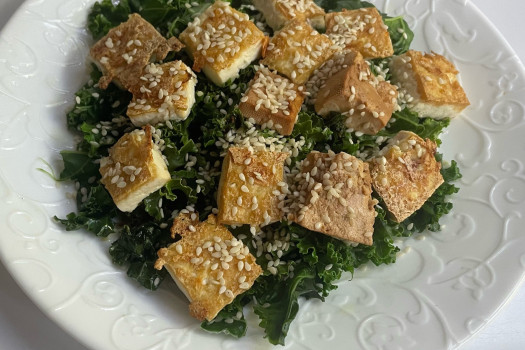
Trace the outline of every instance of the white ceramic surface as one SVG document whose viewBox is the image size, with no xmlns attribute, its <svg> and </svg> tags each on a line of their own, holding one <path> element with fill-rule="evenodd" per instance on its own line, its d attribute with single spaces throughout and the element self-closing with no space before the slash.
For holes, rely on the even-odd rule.
<svg viewBox="0 0 525 350">
<path fill-rule="evenodd" d="M 361 270 L 352 283 L 343 283 L 326 304 L 305 303 L 288 339 L 289 348 L 315 347 L 328 342 L 335 348 L 375 349 L 386 343 L 385 349 L 440 349 L 451 347 L 465 339 L 498 309 L 523 275 L 525 260 L 525 241 L 520 230 L 523 219 L 525 192 L 523 141 L 516 137 L 524 132 L 524 74 L 517 60 L 470 3 L 456 0 L 424 1 L 387 1 L 388 13 L 406 14 L 417 30 L 416 48 L 429 48 L 449 56 L 460 68 L 464 85 L 474 103 L 461 119 L 455 120 L 444 139 L 445 156 L 459 160 L 464 174 L 455 210 L 446 221 L 446 228 L 441 234 L 427 234 L 423 240 L 410 240 L 402 245 L 412 248 L 392 267 Z M 106 253 L 107 244 L 82 233 L 66 234 L 49 220 L 50 215 L 67 213 L 72 204 L 64 195 L 71 187 L 56 184 L 34 169 L 42 166 L 40 157 L 57 164 L 56 151 L 72 144 L 61 118 L 72 103 L 72 94 L 81 83 L 85 69 L 86 36 L 81 25 L 85 9 L 84 2 L 29 1 L 0 38 L 0 121 L 2 125 L 0 139 L 0 196 L 3 200 L 0 210 L 0 251 L 6 265 L 30 296 L 52 317 L 92 347 L 101 349 L 186 348 L 216 344 L 226 348 L 240 347 L 267 348 L 252 321 L 252 337 L 236 343 L 227 338 L 203 335 L 185 314 L 185 300 L 166 289 L 154 294 L 133 285 L 122 272 L 111 265 Z M 405 5 L 391 12 L 397 3 Z"/>
</svg>

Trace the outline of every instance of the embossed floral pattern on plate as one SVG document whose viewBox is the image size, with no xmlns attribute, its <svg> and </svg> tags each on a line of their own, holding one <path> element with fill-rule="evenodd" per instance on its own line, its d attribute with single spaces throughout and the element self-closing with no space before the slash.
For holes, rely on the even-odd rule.
<svg viewBox="0 0 525 350">
<path fill-rule="evenodd" d="M 328 345 L 334 349 L 439 349 L 454 348 L 479 329 L 506 300 L 525 273 L 525 237 L 522 233 L 525 214 L 525 72 L 515 55 L 472 4 L 466 0 L 377 0 L 375 5 L 392 15 L 404 15 L 416 33 L 415 48 L 443 53 L 457 65 L 472 104 L 466 112 L 454 121 L 444 136 L 442 151 L 447 159 L 457 159 L 464 174 L 453 212 L 445 218 L 443 232 L 423 234 L 399 243 L 402 251 L 396 265 L 380 267 L 366 266 L 357 271 L 352 281 L 348 275 L 324 304 L 316 301 L 303 302 L 297 319 L 290 329 L 286 349 L 313 349 Z M 89 346 L 99 349 L 180 349 L 217 347 L 222 349 L 269 348 L 253 314 L 248 317 L 250 328 L 248 336 L 238 341 L 227 337 L 207 334 L 187 314 L 187 302 L 170 281 L 157 292 L 146 291 L 127 278 L 124 271 L 112 265 L 107 253 L 108 241 L 101 241 L 81 232 L 66 233 L 50 219 L 54 215 L 63 216 L 74 208 L 74 202 L 68 194 L 75 190 L 70 184 L 58 184 L 37 169 L 45 166 L 44 160 L 56 168 L 60 166 L 58 150 L 74 147 L 73 137 L 66 129 L 64 114 L 73 105 L 74 93 L 85 81 L 89 67 L 85 58 L 91 41 L 84 27 L 86 14 L 92 1 L 31 0 L 25 3 L 0 36 L 0 199 L 0 254 L 7 267 L 32 299 L 56 321 Z"/>
</svg>

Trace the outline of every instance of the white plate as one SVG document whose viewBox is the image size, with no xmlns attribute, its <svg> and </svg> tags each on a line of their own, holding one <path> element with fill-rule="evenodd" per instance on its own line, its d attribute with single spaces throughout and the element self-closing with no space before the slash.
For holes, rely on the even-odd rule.
<svg viewBox="0 0 525 350">
<path fill-rule="evenodd" d="M 523 137 L 525 130 L 525 72 L 512 51 L 480 13 L 467 0 L 383 0 L 375 3 L 391 15 L 404 14 L 416 33 L 415 48 L 442 52 L 457 65 L 472 105 L 463 115 L 454 121 L 444 137 L 442 150 L 446 158 L 458 160 L 464 176 L 454 210 L 443 222 L 446 226 L 441 233 L 429 233 L 402 243 L 403 254 L 394 266 L 360 269 L 352 282 L 342 282 L 326 303 L 305 302 L 291 328 L 286 348 L 316 348 L 327 345 L 335 349 L 449 349 L 467 339 L 493 315 L 517 286 L 525 271 L 525 237 L 520 229 L 525 213 L 525 159 Z M 84 28 L 85 16 L 91 1 L 34 0 L 26 3 L 5 29 L 0 38 L 0 195 L 0 253 L 5 264 L 31 298 L 57 322 L 88 346 L 98 349 L 179 349 L 208 347 L 261 349 L 270 348 L 252 316 L 249 336 L 239 341 L 199 331 L 199 324 L 187 315 L 187 301 L 169 285 L 156 292 L 147 291 L 126 277 L 124 271 L 112 265 L 107 253 L 108 244 L 82 232 L 66 233 L 49 218 L 54 215 L 63 216 L 74 209 L 74 202 L 65 195 L 74 189 L 68 184 L 58 184 L 36 169 L 44 166 L 43 159 L 59 167 L 59 150 L 73 147 L 72 137 L 65 127 L 64 114 L 73 104 L 73 94 L 84 82 L 88 70 L 85 61 L 90 39 Z"/>
</svg>

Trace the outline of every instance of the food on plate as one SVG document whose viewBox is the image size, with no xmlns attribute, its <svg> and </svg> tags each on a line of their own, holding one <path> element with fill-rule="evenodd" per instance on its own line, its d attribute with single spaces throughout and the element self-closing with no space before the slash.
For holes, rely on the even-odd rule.
<svg viewBox="0 0 525 350">
<path fill-rule="evenodd" d="M 131 14 L 127 21 L 110 30 L 109 33 L 92 46 L 90 53 L 91 57 L 103 74 L 98 83 L 101 88 L 105 89 L 112 81 L 126 89 L 135 84 L 136 80 L 141 74 L 143 67 L 148 63 L 163 60 L 170 51 L 179 51 L 182 47 L 181 43 L 175 38 L 165 39 L 150 23 L 146 21 L 138 14 Z"/>
<path fill-rule="evenodd" d="M 325 24 L 325 11 L 312 0 L 253 0 L 253 5 L 262 13 L 267 24 L 274 30 L 280 30 L 286 23 L 295 18 L 304 18 L 309 20 L 315 28 L 320 29 L 324 28 Z"/>
<path fill-rule="evenodd" d="M 376 158 L 370 161 L 373 187 L 385 203 L 388 210 L 394 217 L 397 222 L 402 222 L 423 205 L 425 202 L 444 181 L 440 172 L 441 164 L 434 159 L 437 147 L 435 143 L 428 139 L 424 140 L 413 132 L 400 131 L 396 136 L 389 140 L 388 145 L 381 150 Z"/>
<path fill-rule="evenodd" d="M 249 88 L 243 96 L 239 105 L 239 110 L 246 119 L 252 118 L 258 124 L 274 129 L 282 135 L 290 135 L 292 132 L 305 97 L 304 86 L 296 84 L 261 65 L 250 83 Z"/>
<path fill-rule="evenodd" d="M 372 135 L 376 134 L 385 127 L 397 105 L 397 88 L 386 81 L 379 79 L 372 74 L 368 65 L 359 52 L 348 52 L 344 60 L 346 67 L 330 77 L 318 91 L 316 96 L 315 109 L 318 114 L 324 117 L 333 112 L 340 113 L 346 117 L 344 122 L 346 127 L 362 133 Z"/>
<path fill-rule="evenodd" d="M 353 10 L 344 10 L 341 12 L 331 12 L 326 15 L 326 34 L 339 49 L 344 51 L 349 50 L 360 52 L 365 59 L 391 57 L 394 53 L 393 47 L 388 28 L 385 24 L 381 15 L 375 7 L 370 7 Z"/>
<path fill-rule="evenodd" d="M 376 214 L 374 207 L 378 201 L 372 198 L 371 178 L 368 164 L 359 159 L 344 152 L 337 154 L 332 152 L 322 153 L 314 151 L 308 155 L 301 165 L 301 171 L 298 175 L 294 191 L 306 192 L 305 196 L 299 199 L 300 206 L 295 214 L 290 218 L 298 224 L 310 230 L 318 232 L 352 243 L 358 243 L 372 245 L 373 227 Z"/>
<path fill-rule="evenodd" d="M 132 212 L 148 195 L 164 186 L 169 181 L 171 177 L 166 165 L 158 148 L 153 142 L 152 137 L 152 129 L 149 125 L 141 129 L 137 129 L 122 136 L 115 145 L 109 149 L 109 156 L 105 157 L 100 160 L 100 174 L 102 175 L 101 182 L 107 189 L 116 205 L 121 211 L 128 212 Z"/>
<path fill-rule="evenodd" d="M 314 30 L 307 20 L 300 18 L 295 18 L 287 23 L 282 29 L 274 34 L 267 48 L 266 55 L 261 63 L 287 77 L 293 82 L 297 84 L 304 84 L 313 72 L 327 60 L 331 58 L 335 51 L 331 40 L 325 35 Z"/>
<path fill-rule="evenodd" d="M 200 320 L 213 320 L 222 308 L 232 302 L 236 296 L 250 289 L 256 279 L 262 273 L 262 269 L 255 261 L 254 257 L 243 243 L 232 235 L 225 226 L 217 223 L 215 216 L 211 215 L 203 222 L 198 222 L 198 214 L 181 214 L 174 222 L 171 230 L 173 238 L 180 234 L 181 239 L 167 248 L 160 249 L 158 253 L 159 257 L 155 264 L 156 269 L 166 268 L 179 287 L 190 301 L 189 309 L 192 316 Z"/>
<path fill-rule="evenodd" d="M 206 76 L 217 85 L 224 85 L 227 81 L 235 79 L 239 75 L 239 71 L 261 56 L 264 52 L 267 45 L 268 39 L 250 20 L 248 15 L 231 8 L 227 2 L 216 1 L 199 16 L 195 18 L 181 34 L 180 38 L 185 45 L 188 52 L 194 61 L 193 68 L 197 73 L 202 69 Z"/>
<path fill-rule="evenodd" d="M 393 242 L 418 232 L 440 230 L 439 219 L 453 207 L 446 199 L 458 190 L 451 182 L 462 177 L 454 161 L 444 168 L 437 147 L 440 135 L 451 119 L 428 119 L 454 115 L 469 103 L 457 80 L 457 70 L 441 56 L 408 51 L 414 35 L 402 17 L 389 17 L 373 8 L 356 9 L 370 4 L 354 0 L 321 2 L 322 9 L 310 1 L 209 1 L 205 0 L 103 1 L 94 5 L 88 17 L 88 27 L 94 38 L 101 38 L 90 51 L 95 64 L 90 79 L 75 95 L 75 106 L 67 115 L 67 125 L 81 135 L 76 151 L 63 151 L 64 169 L 59 180 L 74 180 L 77 188 L 77 211 L 57 220 L 69 230 L 84 229 L 101 237 L 113 236 L 110 252 L 113 262 L 126 266 L 128 276 L 153 291 L 170 275 L 190 300 L 190 314 L 202 321 L 201 328 L 240 337 L 246 334 L 248 305 L 258 317 L 270 343 L 283 345 L 302 297 L 325 299 L 341 278 L 369 261 L 376 265 L 395 263 L 399 249 Z M 431 80 L 444 81 L 439 90 L 425 79 L 428 74 Z M 321 29 L 325 11 L 327 20 L 327 35 L 316 31 Z M 426 84 L 415 93 L 417 82 L 423 79 Z"/>
<path fill-rule="evenodd" d="M 443 56 L 435 53 L 426 53 L 418 51 L 410 50 L 404 54 L 393 58 L 390 64 L 390 68 L 392 73 L 392 81 L 403 89 L 404 98 L 409 108 L 420 115 L 437 119 L 453 118 L 469 105 L 470 103 L 465 93 L 458 80 L 457 76 L 459 72 L 450 61 Z"/>
<path fill-rule="evenodd" d="M 218 222 L 229 225 L 239 225 L 246 224 L 254 226 L 266 225 L 281 220 L 281 212 L 278 208 L 281 184 L 284 176 L 284 162 L 288 154 L 281 152 L 264 151 L 254 152 L 247 148 L 230 147 L 223 161 L 221 176 L 217 192 L 218 216 Z"/>
<path fill-rule="evenodd" d="M 142 126 L 148 124 L 154 125 L 160 122 L 183 120 L 187 118 L 195 101 L 195 87 L 197 80 L 194 72 L 181 61 L 173 61 L 158 65 L 151 63 L 145 66 L 142 74 L 136 84 L 128 88 L 132 92 L 133 96 L 131 103 L 128 106 L 127 115 L 135 126 Z"/>
<path fill-rule="evenodd" d="M 315 105 L 317 94 L 320 88 L 324 86 L 328 79 L 345 68 L 348 68 L 349 64 L 353 62 L 355 53 L 349 52 L 337 51 L 329 60 L 325 61 L 318 69 L 316 69 L 305 84 L 307 95 L 304 102 L 309 105 Z"/>
</svg>

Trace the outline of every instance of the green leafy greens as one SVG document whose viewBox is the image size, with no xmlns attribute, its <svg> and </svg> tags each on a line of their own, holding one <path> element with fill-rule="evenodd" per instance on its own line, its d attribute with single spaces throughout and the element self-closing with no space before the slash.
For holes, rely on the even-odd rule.
<svg viewBox="0 0 525 350">
<path fill-rule="evenodd" d="M 114 263 L 127 267 L 127 274 L 148 289 L 157 289 L 168 273 L 153 268 L 158 249 L 172 243 L 169 230 L 172 218 L 188 206 L 192 206 L 204 220 L 216 205 L 215 196 L 221 172 L 222 153 L 235 135 L 246 133 L 251 126 L 246 124 L 236 107 L 254 74 L 254 65 L 242 70 L 239 78 L 223 87 L 216 86 L 199 72 L 196 90 L 196 102 L 190 115 L 184 122 L 156 126 L 172 178 L 164 187 L 148 196 L 132 214 L 120 212 L 100 182 L 99 163 L 119 137 L 134 128 L 124 114 L 132 96 L 114 85 L 103 91 L 96 84 L 102 73 L 94 66 L 88 83 L 76 93 L 76 106 L 67 114 L 67 123 L 70 129 L 79 134 L 80 140 L 75 151 L 62 151 L 64 169 L 57 180 L 77 182 L 77 211 L 69 214 L 64 219 L 54 218 L 68 230 L 84 229 L 102 238 L 114 233 L 117 238 L 111 245 L 109 251 Z M 392 220 L 379 201 L 374 228 L 374 242 L 372 246 L 353 246 L 285 221 L 264 227 L 258 237 L 275 246 L 285 243 L 290 248 L 259 254 L 252 244 L 252 236 L 246 226 L 231 229 L 250 248 L 260 266 L 268 266 L 269 262 L 279 260 L 275 275 L 265 270 L 251 289 L 240 295 L 210 322 L 203 322 L 201 328 L 211 332 L 222 332 L 239 338 L 246 333 L 247 326 L 243 307 L 255 301 L 253 308 L 270 343 L 283 345 L 290 326 L 297 313 L 300 297 L 324 300 L 344 273 L 353 273 L 354 269 L 369 261 L 376 265 L 395 263 L 397 250 L 394 239 L 426 230 L 440 230 L 439 219 L 451 210 L 452 204 L 446 200 L 459 189 L 451 183 L 461 177 L 456 161 L 441 170 L 445 181 L 422 207 L 401 224 Z M 291 158 L 290 168 L 313 150 L 343 152 L 358 156 L 365 156 L 379 149 L 400 130 L 408 130 L 440 144 L 439 136 L 450 121 L 422 118 L 407 109 L 395 112 L 387 127 L 374 136 L 349 133 L 344 126 L 343 116 L 335 114 L 326 119 L 321 118 L 309 107 L 300 112 L 291 136 L 279 138 L 283 142 L 304 142 L 303 148 Z M 166 37 L 178 36 L 192 18 L 212 2 L 196 0 L 104 0 L 94 4 L 89 14 L 87 27 L 96 41 L 113 27 L 127 20 L 129 13 L 138 13 L 152 24 Z M 413 38 L 412 32 L 402 17 L 392 18 L 382 13 L 393 43 L 395 55 L 408 51 Z M 317 0 L 327 12 L 373 6 L 370 2 L 355 0 Z M 191 66 L 191 61 L 185 53 L 169 54 L 167 60 L 180 59 Z M 258 135 L 265 137 L 277 137 L 273 130 L 259 130 Z M 232 5 L 237 7 L 251 3 L 244 0 L 233 0 Z M 387 59 L 370 62 L 374 68 L 387 63 Z M 251 15 L 257 15 L 257 11 L 243 7 Z"/>
</svg>

